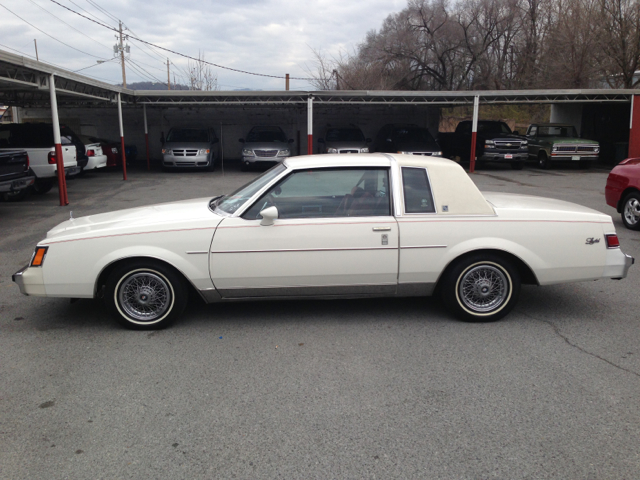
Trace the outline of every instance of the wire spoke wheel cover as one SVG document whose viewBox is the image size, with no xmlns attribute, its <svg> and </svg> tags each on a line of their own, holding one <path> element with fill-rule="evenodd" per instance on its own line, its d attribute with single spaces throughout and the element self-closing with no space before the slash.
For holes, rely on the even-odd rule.
<svg viewBox="0 0 640 480">
<path fill-rule="evenodd" d="M 500 265 L 488 262 L 481 262 L 470 266 L 465 270 L 459 278 L 456 289 L 456 294 L 462 307 L 474 314 L 492 314 L 500 310 L 508 301 L 511 295 L 512 285 L 508 274 Z"/>
<path fill-rule="evenodd" d="M 116 286 L 114 293 L 114 299 L 116 306 L 122 315 L 126 317 L 132 322 L 142 324 L 147 324 L 159 322 L 169 314 L 173 306 L 175 295 L 171 282 L 159 272 L 147 268 L 133 271 L 122 277 Z"/>
</svg>

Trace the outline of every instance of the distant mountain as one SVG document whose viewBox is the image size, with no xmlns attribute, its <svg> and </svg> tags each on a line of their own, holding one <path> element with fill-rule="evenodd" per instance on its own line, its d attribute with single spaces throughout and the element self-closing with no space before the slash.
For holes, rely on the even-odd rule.
<svg viewBox="0 0 640 480">
<path fill-rule="evenodd" d="M 159 82 L 153 82 L 148 81 L 144 82 L 138 82 L 128 83 L 127 86 L 128 89 L 137 90 L 167 90 L 167 85 Z M 179 84 L 172 84 L 171 87 L 172 90 L 189 90 L 188 86 Z M 117 86 L 122 86 L 122 84 L 118 84 Z"/>
</svg>

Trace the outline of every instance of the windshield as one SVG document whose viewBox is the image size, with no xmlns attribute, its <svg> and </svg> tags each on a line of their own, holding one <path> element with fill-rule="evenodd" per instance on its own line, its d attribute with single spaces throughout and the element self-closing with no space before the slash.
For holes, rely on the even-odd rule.
<svg viewBox="0 0 640 480">
<path fill-rule="evenodd" d="M 538 130 L 538 137 L 553 137 L 574 138 L 578 137 L 574 126 L 540 126 Z"/>
<path fill-rule="evenodd" d="M 325 140 L 328 142 L 340 142 L 345 141 L 364 142 L 364 135 L 359 129 L 355 128 L 332 128 L 327 131 L 326 138 Z"/>
<path fill-rule="evenodd" d="M 251 182 L 241 187 L 236 191 L 220 200 L 216 207 L 216 212 L 219 210 L 228 214 L 232 214 L 241 207 L 244 203 L 250 199 L 260 190 L 283 172 L 287 168 L 281 163 L 279 163 Z"/>
<path fill-rule="evenodd" d="M 208 143 L 208 133 L 206 129 L 172 129 L 169 133 L 166 140 L 168 142 L 189 142 Z"/>
<path fill-rule="evenodd" d="M 478 133 L 501 134 L 511 134 L 512 132 L 508 125 L 502 122 L 478 122 Z"/>
<path fill-rule="evenodd" d="M 247 136 L 246 142 L 286 142 L 287 140 L 285 135 L 280 129 L 274 130 L 256 130 L 252 129 Z"/>
<path fill-rule="evenodd" d="M 417 142 L 430 143 L 435 142 L 435 140 L 427 129 L 415 127 L 410 127 L 408 128 L 399 128 L 395 130 L 396 141 L 405 142 Z"/>
</svg>

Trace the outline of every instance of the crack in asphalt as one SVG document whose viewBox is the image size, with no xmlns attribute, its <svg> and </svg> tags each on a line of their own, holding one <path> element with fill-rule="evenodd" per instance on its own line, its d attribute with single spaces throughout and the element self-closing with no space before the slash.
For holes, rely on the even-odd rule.
<svg viewBox="0 0 640 480">
<path fill-rule="evenodd" d="M 588 355 L 598 359 L 616 368 L 631 374 L 635 376 L 640 378 L 640 373 L 634 371 L 614 363 L 611 361 L 601 356 L 591 352 L 571 342 L 567 336 L 563 334 L 557 326 L 553 322 L 546 320 L 536 318 L 526 313 L 518 311 L 523 315 L 535 320 L 545 323 L 552 327 L 556 335 L 563 339 L 568 345 Z"/>
</svg>

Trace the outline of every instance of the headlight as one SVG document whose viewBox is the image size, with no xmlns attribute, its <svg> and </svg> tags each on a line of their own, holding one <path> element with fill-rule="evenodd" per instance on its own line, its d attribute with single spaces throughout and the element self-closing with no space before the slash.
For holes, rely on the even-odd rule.
<svg viewBox="0 0 640 480">
<path fill-rule="evenodd" d="M 242 155 L 245 156 L 255 156 L 254 152 L 250 149 L 242 149 Z"/>
<path fill-rule="evenodd" d="M 201 155 L 206 155 L 210 153 L 210 149 L 202 149 L 198 151 L 198 154 Z"/>
<path fill-rule="evenodd" d="M 526 141 L 522 141 L 521 144 L 521 146 L 524 147 L 528 145 L 528 141 L 524 140 Z"/>
<path fill-rule="evenodd" d="M 338 153 L 338 150 L 335 148 L 327 148 L 327 153 Z"/>
<path fill-rule="evenodd" d="M 278 156 L 289 156 L 290 154 L 290 150 L 288 149 L 284 149 L 286 150 L 280 150 L 277 155 Z"/>
<path fill-rule="evenodd" d="M 401 154 L 410 154 L 410 152 L 403 151 L 399 151 L 396 153 Z"/>
<path fill-rule="evenodd" d="M 495 145 L 493 140 L 485 140 L 485 146 L 488 147 L 493 148 L 494 146 Z"/>
<path fill-rule="evenodd" d="M 172 153 L 171 149 L 164 149 L 163 147 L 162 152 L 164 154 L 170 155 Z M 117 150 L 115 149 L 111 149 L 113 150 L 111 151 L 116 150 L 112 153 L 117 153 Z"/>
<path fill-rule="evenodd" d="M 554 145 L 552 147 L 552 151 L 555 152 L 558 150 L 558 146 Z"/>
<path fill-rule="evenodd" d="M 369 153 L 369 148 L 367 147 L 365 147 L 360 149 L 360 153 Z"/>
<path fill-rule="evenodd" d="M 594 153 L 599 153 L 599 147 L 600 146 L 594 148 Z"/>
<path fill-rule="evenodd" d="M 442 155 L 442 151 L 437 151 L 432 153 L 432 156 L 436 156 L 441 157 Z"/>
</svg>

